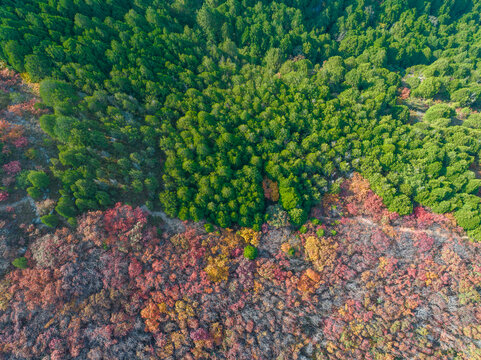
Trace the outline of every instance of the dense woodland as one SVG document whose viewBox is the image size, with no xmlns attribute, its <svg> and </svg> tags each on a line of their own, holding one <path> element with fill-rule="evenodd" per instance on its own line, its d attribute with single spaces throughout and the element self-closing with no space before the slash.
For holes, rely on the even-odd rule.
<svg viewBox="0 0 481 360">
<path fill-rule="evenodd" d="M 481 117 L 480 14 L 480 0 L 437 1 L 273 1 L 235 0 L 115 1 L 68 0 L 54 1 L 4 1 L 0 9 L 0 57 L 11 67 L 39 83 L 43 106 L 53 110 L 39 119 L 43 130 L 55 140 L 59 154 L 51 160 L 50 172 L 29 173 L 26 183 L 30 195 L 41 199 L 44 191 L 56 181 L 60 193 L 55 212 L 74 224 L 74 217 L 82 212 L 109 207 L 119 200 L 161 208 L 170 216 L 197 221 L 204 220 L 225 227 L 237 224 L 258 229 L 266 219 L 266 207 L 277 198 L 293 224 L 303 225 L 310 209 L 326 192 L 337 192 L 340 179 L 357 170 L 366 177 L 391 211 L 404 215 L 411 213 L 415 204 L 425 205 L 438 213 L 454 212 L 458 222 L 474 239 L 481 240 L 481 214 L 477 170 L 479 161 Z M 432 105 L 422 118 L 414 119 L 405 99 L 424 101 Z M 274 186 L 279 195 L 266 200 L 263 186 Z"/>
</svg>

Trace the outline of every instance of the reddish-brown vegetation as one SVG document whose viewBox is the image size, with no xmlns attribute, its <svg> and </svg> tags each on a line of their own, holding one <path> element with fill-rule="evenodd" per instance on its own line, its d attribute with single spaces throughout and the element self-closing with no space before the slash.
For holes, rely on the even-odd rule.
<svg viewBox="0 0 481 360">
<path fill-rule="evenodd" d="M 76 231 L 64 229 L 38 237 L 26 253 L 29 268 L 15 270 L 0 282 L 0 354 L 12 354 L 19 358 L 41 358 L 49 354 L 51 359 L 151 358 L 174 359 L 255 359 L 315 357 L 326 359 L 380 359 L 411 358 L 434 359 L 473 359 L 480 355 L 475 342 L 479 340 L 481 268 L 478 264 L 480 245 L 467 243 L 450 219 L 419 208 L 410 216 L 400 217 L 388 211 L 371 191 L 368 182 L 356 175 L 343 185 L 340 196 L 328 198 L 326 209 L 315 212 L 323 224 L 307 224 L 307 231 L 301 234 L 287 228 L 272 228 L 267 224 L 263 232 L 223 230 L 207 234 L 200 225 L 185 223 L 186 231 L 177 234 L 161 233 L 147 223 L 146 215 L 139 209 L 119 204 L 104 212 L 92 212 L 81 217 Z M 253 261 L 243 258 L 243 247 L 254 243 L 259 249 L 259 257 Z M 326 217 L 326 211 L 335 207 L 342 216 Z"/>
</svg>

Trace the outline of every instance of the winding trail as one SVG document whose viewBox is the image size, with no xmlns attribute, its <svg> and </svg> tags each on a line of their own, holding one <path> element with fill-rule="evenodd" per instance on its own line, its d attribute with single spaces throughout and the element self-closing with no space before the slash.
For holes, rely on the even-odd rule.
<svg viewBox="0 0 481 360">
<path fill-rule="evenodd" d="M 185 231 L 185 227 L 181 220 L 174 218 L 170 218 L 162 211 L 152 211 L 148 209 L 146 205 L 144 205 L 140 207 L 144 212 L 153 217 L 160 217 L 168 230 L 177 233 Z"/>
<path fill-rule="evenodd" d="M 421 234 L 423 233 L 428 235 L 433 236 L 447 237 L 446 232 L 445 234 L 446 231 L 423 229 L 416 230 L 411 228 L 403 227 L 396 227 L 396 229 L 400 232 L 415 234 Z M 355 217 L 354 219 L 365 224 L 373 226 L 380 226 L 369 219 L 362 217 Z M 461 239 L 465 239 L 467 240 L 470 238 L 467 236 L 460 236 Z"/>
<path fill-rule="evenodd" d="M 402 233 L 421 234 L 426 234 L 431 236 L 448 237 L 447 231 L 432 230 L 426 229 L 422 229 L 416 230 L 411 228 L 405 227 L 398 227 L 394 226 L 396 230 Z M 367 218 L 358 216 L 356 217 L 350 218 L 360 223 L 370 226 L 374 227 L 378 227 L 380 225 Z M 321 217 L 321 219 L 332 221 L 339 220 L 338 218 L 326 217 Z M 460 239 L 467 240 L 471 239 L 467 236 L 460 236 Z"/>
<path fill-rule="evenodd" d="M 30 196 L 26 196 L 23 198 L 13 203 L 2 205 L 0 207 L 0 212 L 6 211 L 9 207 L 15 208 L 21 205 L 26 203 L 30 204 L 30 205 L 36 216 L 37 217 L 33 220 L 40 221 L 40 216 L 38 213 L 38 211 L 34 201 Z"/>
<path fill-rule="evenodd" d="M 24 198 L 16 202 L 9 204 L 1 205 L 0 208 L 0 212 L 8 210 L 7 209 L 7 208 L 12 207 L 14 208 L 24 203 L 30 202 L 29 201 L 29 199 L 32 200 L 28 197 L 24 197 Z M 33 200 L 32 201 L 33 203 Z"/>
</svg>

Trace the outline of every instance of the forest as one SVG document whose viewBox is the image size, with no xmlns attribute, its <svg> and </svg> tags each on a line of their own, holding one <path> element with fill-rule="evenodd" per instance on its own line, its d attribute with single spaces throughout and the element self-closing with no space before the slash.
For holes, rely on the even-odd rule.
<svg viewBox="0 0 481 360">
<path fill-rule="evenodd" d="M 258 229 L 265 220 L 269 201 L 264 198 L 263 184 L 275 186 L 281 205 L 295 225 L 302 226 L 311 207 L 319 202 L 323 194 L 338 191 L 339 181 L 356 170 L 368 179 L 389 209 L 402 215 L 409 214 L 417 203 L 440 213 L 452 212 L 474 240 L 481 240 L 478 175 L 481 91 L 479 65 L 479 1 L 338 1 L 317 3 L 313 1 L 104 1 L 65 0 L 61 1 L 4 1 L 1 9 L 0 56 L 13 69 L 40 83 L 41 105 L 52 110 L 40 118 L 40 126 L 55 142 L 57 151 L 46 174 L 30 174 L 27 184 L 30 195 L 41 199 L 49 176 L 59 193 L 55 214 L 73 223 L 75 216 L 88 210 L 105 209 L 121 199 L 153 209 L 161 207 L 169 216 L 196 221 L 203 220 L 225 227 L 237 224 Z M 420 117 L 413 116 L 408 100 L 428 106 Z"/>
<path fill-rule="evenodd" d="M 469 360 L 481 358 L 481 197 L 481 0 L 273 0 L 1 0 L 0 5 L 0 359 L 91 359 L 231 359 L 402 359 Z"/>
</svg>

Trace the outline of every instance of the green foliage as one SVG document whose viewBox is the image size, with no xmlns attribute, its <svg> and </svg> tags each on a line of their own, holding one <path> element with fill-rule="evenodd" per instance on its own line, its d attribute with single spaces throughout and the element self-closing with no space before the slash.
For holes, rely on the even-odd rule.
<svg viewBox="0 0 481 360">
<path fill-rule="evenodd" d="M 19 188 L 23 189 L 27 189 L 28 186 L 29 188 L 30 182 L 28 179 L 28 175 L 30 171 L 30 170 L 25 169 L 16 175 L 16 184 Z"/>
<path fill-rule="evenodd" d="M 45 79 L 40 84 L 39 92 L 43 102 L 47 105 L 52 107 L 63 106 L 68 105 L 68 104 L 77 100 L 77 96 L 75 91 L 73 87 L 66 82 L 50 79 Z"/>
<path fill-rule="evenodd" d="M 411 213 L 412 213 L 413 209 L 412 202 L 410 198 L 405 195 L 398 195 L 400 196 L 395 196 L 393 200 L 390 203 L 388 208 L 390 211 L 398 213 L 400 215 L 407 215 Z"/>
<path fill-rule="evenodd" d="M 35 200 L 39 200 L 43 197 L 43 193 L 42 190 L 37 187 L 31 186 L 33 187 L 29 187 L 26 189 L 28 194 L 31 198 Z"/>
<path fill-rule="evenodd" d="M 24 65 L 25 69 L 29 74 L 32 81 L 37 82 L 49 75 L 50 71 L 50 67 L 46 58 L 42 56 L 35 54 L 29 54 L 24 59 Z"/>
<path fill-rule="evenodd" d="M 295 188 L 288 186 L 283 186 L 282 184 L 279 190 L 281 203 L 284 209 L 289 210 L 296 208 L 300 203 L 300 198 Z"/>
<path fill-rule="evenodd" d="M 160 193 L 159 198 L 161 204 L 166 214 L 171 217 L 175 217 L 178 213 L 177 208 L 177 199 L 174 193 L 167 191 L 163 191 L 165 192 Z M 184 220 L 188 218 L 183 219 L 179 216 L 182 220 Z"/>
<path fill-rule="evenodd" d="M 459 103 L 460 106 L 465 106 L 471 103 L 471 93 L 468 88 L 463 88 L 457 90 L 451 94 L 451 100 Z"/>
<path fill-rule="evenodd" d="M 290 247 L 292 248 L 289 248 L 288 252 L 288 256 L 292 258 L 293 257 L 296 255 L 296 249 L 294 247 Z"/>
<path fill-rule="evenodd" d="M 210 233 L 214 231 L 214 226 L 212 224 L 208 223 L 207 223 L 203 225 L 205 226 L 204 227 L 206 231 L 206 232 Z"/>
<path fill-rule="evenodd" d="M 12 263 L 13 266 L 20 269 L 25 269 L 28 267 L 28 263 L 26 258 L 24 257 L 21 257 L 14 259 Z"/>
<path fill-rule="evenodd" d="M 45 114 L 40 117 L 39 120 L 40 125 L 43 131 L 52 137 L 55 137 L 55 131 L 54 131 L 56 123 L 56 117 L 55 115 Z"/>
<path fill-rule="evenodd" d="M 475 129 L 481 129 L 481 113 L 474 113 L 470 115 L 469 116 L 463 123 L 464 126 Z"/>
<path fill-rule="evenodd" d="M 431 78 L 424 79 L 421 83 L 417 88 L 413 90 L 412 94 L 417 97 L 426 98 L 424 99 L 431 98 L 432 98 L 439 93 L 442 84 L 440 80 L 434 77 L 429 77 Z"/>
<path fill-rule="evenodd" d="M 47 189 L 50 183 L 50 180 L 48 176 L 45 172 L 32 170 L 33 171 L 30 171 L 27 177 L 32 186 L 41 189 Z"/>
<path fill-rule="evenodd" d="M 316 233 L 318 237 L 323 237 L 325 234 L 324 228 L 323 230 L 322 228 L 318 230 L 317 231 Z"/>
<path fill-rule="evenodd" d="M 60 215 L 66 218 L 72 218 L 76 216 L 77 215 L 77 211 L 74 205 L 74 202 L 70 199 L 65 197 L 61 197 L 58 202 L 55 208 L 56 212 Z"/>
<path fill-rule="evenodd" d="M 10 40 L 2 44 L 3 52 L 4 55 L 9 64 L 18 72 L 22 72 L 25 70 L 24 63 L 24 59 L 28 52 L 28 48 L 20 42 L 15 40 Z"/>
<path fill-rule="evenodd" d="M 42 216 L 41 219 L 42 223 L 49 227 L 54 228 L 58 225 L 59 221 L 59 219 L 57 215 L 53 214 L 49 214 L 49 215 Z"/>
<path fill-rule="evenodd" d="M 437 104 L 430 107 L 426 112 L 424 116 L 423 120 L 429 123 L 440 126 L 448 126 L 451 122 L 451 118 L 456 114 L 453 108 L 446 104 L 440 103 L 442 104 Z"/>
<path fill-rule="evenodd" d="M 257 248 L 251 245 L 247 245 L 244 249 L 244 257 L 250 260 L 252 260 L 256 259 L 258 255 L 258 251 Z"/>
<path fill-rule="evenodd" d="M 303 225 L 307 220 L 307 213 L 304 209 L 296 208 L 289 211 L 289 216 L 291 221 L 294 225 L 299 226 Z"/>
<path fill-rule="evenodd" d="M 117 201 L 143 203 L 157 199 L 168 216 L 207 222 L 226 227 L 235 224 L 258 229 L 266 219 L 271 226 L 285 226 L 288 217 L 294 226 L 304 225 L 310 208 L 321 200 L 324 193 L 339 193 L 342 179 L 355 170 L 365 176 L 390 210 L 403 214 L 411 213 L 414 201 L 438 212 L 455 211 L 463 224 L 475 230 L 479 207 L 464 209 L 464 199 L 476 193 L 478 187 L 469 168 L 479 156 L 479 116 L 474 111 L 481 105 L 479 24 L 472 20 L 478 6 L 471 2 L 398 2 L 325 2 L 324 6 L 306 1 L 207 1 L 103 2 L 101 11 L 96 2 L 64 2 L 58 7 L 45 0 L 4 3 L 0 28 L 0 58 L 18 71 L 27 71 L 31 79 L 40 82 L 40 94 L 46 106 L 54 108 L 55 114 L 40 117 L 40 127 L 55 140 L 58 152 L 50 167 L 62 196 L 56 212 L 68 218 L 87 210 L 110 206 Z M 450 101 L 469 108 L 462 127 L 452 127 L 461 120 L 447 104 L 437 104 L 428 109 L 422 122 L 411 123 L 408 108 L 398 102 L 402 75 L 413 97 Z M 48 177 L 36 173 L 26 177 L 33 186 L 27 191 L 39 199 L 48 185 Z M 0 107 L 6 107 L 11 101 L 0 93 Z M 266 193 L 262 183 L 267 177 L 273 184 Z M 22 172 L 17 181 L 25 180 Z"/>
</svg>

